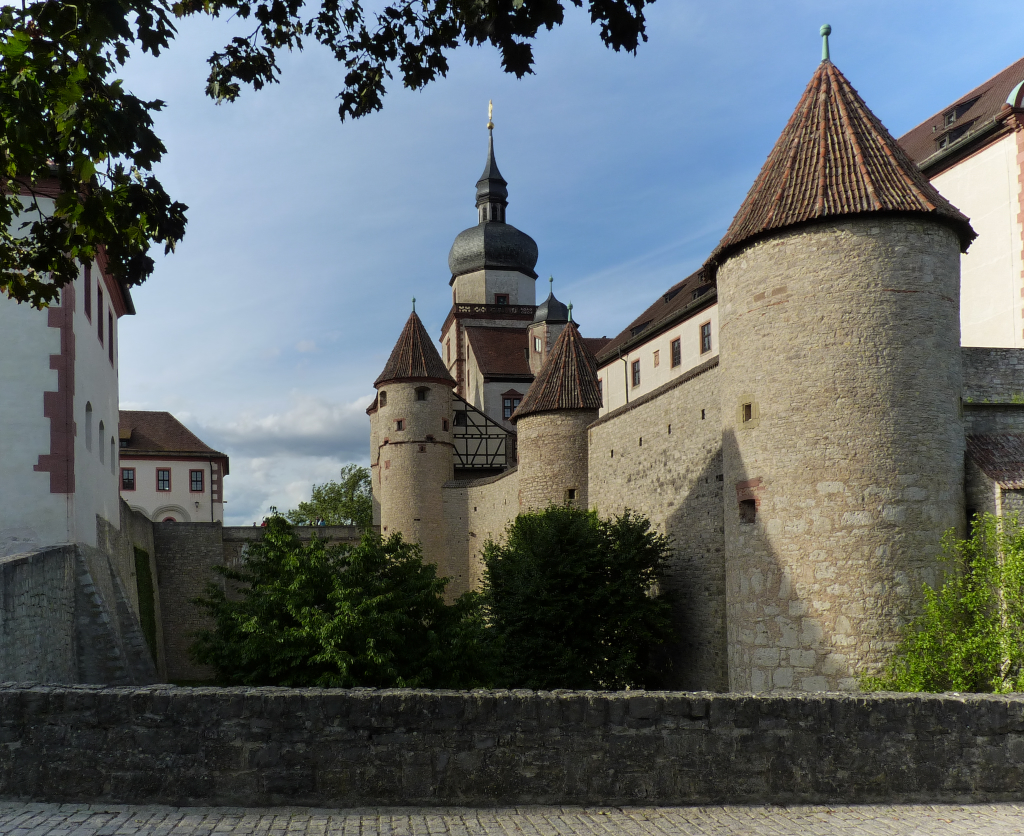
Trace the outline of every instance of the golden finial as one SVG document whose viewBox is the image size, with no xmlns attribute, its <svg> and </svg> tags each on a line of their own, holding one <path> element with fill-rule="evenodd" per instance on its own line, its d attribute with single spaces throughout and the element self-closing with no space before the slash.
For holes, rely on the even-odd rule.
<svg viewBox="0 0 1024 836">
<path fill-rule="evenodd" d="M 494 126 L 493 121 L 493 104 L 492 100 L 489 100 L 488 111 L 488 122 L 487 126 L 488 130 L 493 130 Z"/>
</svg>

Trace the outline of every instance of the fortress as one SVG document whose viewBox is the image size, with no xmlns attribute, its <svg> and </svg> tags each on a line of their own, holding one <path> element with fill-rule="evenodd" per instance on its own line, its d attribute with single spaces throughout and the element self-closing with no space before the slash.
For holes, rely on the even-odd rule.
<svg viewBox="0 0 1024 836">
<path fill-rule="evenodd" d="M 978 236 L 968 219 L 928 178 L 992 157 L 1024 163 L 1021 61 L 935 119 L 935 143 L 914 158 L 891 136 L 828 56 L 827 26 L 822 61 L 723 239 L 697 272 L 671 288 L 615 339 L 586 339 L 554 293 L 536 306 L 537 244 L 505 221 L 509 190 L 496 165 L 492 136 L 476 195 L 477 225 L 457 235 L 449 256 L 453 302 L 437 350 L 414 310 L 375 386 L 378 395 L 369 409 L 376 523 L 420 544 L 457 593 L 480 585 L 482 546 L 520 512 L 568 502 L 609 515 L 631 507 L 674 540 L 667 584 L 678 593 L 677 636 L 667 688 L 719 691 L 856 690 L 859 674 L 878 671 L 922 601 L 922 585 L 936 583 L 941 537 L 950 528 L 963 534 L 971 514 L 1019 508 L 1024 479 L 1024 414 L 1015 405 L 1024 386 L 1019 317 L 1002 343 L 968 342 L 995 334 L 984 304 L 961 308 L 961 258 Z M 1016 237 L 1004 271 L 991 264 L 995 235 L 981 239 L 984 281 L 1008 283 L 1021 307 L 1021 177 L 1003 211 Z M 953 123 L 981 101 L 985 119 Z M 974 281 L 968 291 L 975 302 L 991 296 Z"/>
</svg>

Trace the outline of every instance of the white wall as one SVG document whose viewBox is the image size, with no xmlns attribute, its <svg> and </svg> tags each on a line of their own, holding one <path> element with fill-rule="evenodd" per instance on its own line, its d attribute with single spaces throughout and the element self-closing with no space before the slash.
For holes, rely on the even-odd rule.
<svg viewBox="0 0 1024 836">
<path fill-rule="evenodd" d="M 1011 133 L 930 180 L 938 191 L 969 217 L 978 236 L 961 262 L 961 343 L 966 346 L 1017 348 L 1024 347 L 1024 306 L 1021 257 L 1022 231 L 1018 215 L 1020 211 L 1020 166 L 1017 161 L 1017 142 L 1015 134 Z"/>
<path fill-rule="evenodd" d="M 121 468 L 134 468 L 136 472 L 136 489 L 132 491 L 122 491 L 121 495 L 132 508 L 141 512 L 151 519 L 158 522 L 171 518 L 178 522 L 223 522 L 223 502 L 212 502 L 211 464 L 209 460 L 196 459 L 178 460 L 174 459 L 132 458 L 127 455 L 120 462 Z M 171 491 L 157 491 L 156 469 L 171 469 Z M 203 491 L 194 493 L 190 489 L 190 474 L 192 470 L 203 470 Z"/>
<path fill-rule="evenodd" d="M 495 294 L 508 294 L 510 305 L 536 305 L 536 280 L 517 271 L 481 270 L 457 278 L 454 284 L 455 302 L 463 304 L 495 304 Z"/>
<path fill-rule="evenodd" d="M 98 515 L 118 528 L 120 524 L 118 503 L 119 471 L 117 462 L 119 405 L 117 368 L 118 326 L 116 313 L 114 317 L 114 360 L 112 365 L 108 355 L 109 325 L 108 313 L 112 312 L 110 287 L 103 283 L 103 311 L 98 310 L 96 287 L 98 281 L 102 282 L 99 269 L 94 265 L 92 271 L 92 319 L 86 317 L 84 295 L 84 271 L 76 282 L 76 303 L 74 317 L 76 340 L 74 412 L 77 431 L 75 442 L 76 472 L 76 489 L 74 503 L 75 540 L 92 545 L 96 544 L 96 519 Z M 87 443 L 85 414 L 87 403 L 91 403 L 93 410 L 91 449 Z M 98 340 L 97 317 L 103 317 L 103 343 Z M 99 437 L 99 423 L 103 422 L 103 438 Z M 113 463 L 110 456 L 112 446 L 114 451 Z"/>
<path fill-rule="evenodd" d="M 602 382 L 603 404 L 599 414 L 603 415 L 627 403 L 626 388 L 631 402 L 712 358 L 718 356 L 718 306 L 715 304 L 632 349 L 622 355 L 626 363 L 617 357 L 599 368 L 598 377 Z M 700 325 L 710 321 L 711 325 L 712 351 L 702 354 L 700 350 Z M 674 369 L 671 365 L 671 341 L 680 338 L 681 364 Z M 640 360 L 641 382 L 639 387 L 632 386 L 632 362 Z M 654 353 L 658 351 L 658 364 L 656 367 Z"/>
</svg>

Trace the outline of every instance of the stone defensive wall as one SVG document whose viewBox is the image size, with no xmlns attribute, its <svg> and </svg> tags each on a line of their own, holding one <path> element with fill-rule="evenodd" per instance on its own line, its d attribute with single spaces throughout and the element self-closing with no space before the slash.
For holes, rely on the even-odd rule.
<svg viewBox="0 0 1024 836">
<path fill-rule="evenodd" d="M 152 686 L 144 688 L 54 687 L 0 685 L 0 798 L 60 802 L 254 806 L 287 805 L 313 806 L 599 804 L 603 806 L 766 803 L 989 802 L 1024 799 L 1024 696 L 960 695 L 804 695 L 782 696 L 665 692 L 593 692 L 229 689 Z"/>
<path fill-rule="evenodd" d="M 1019 433 L 1024 431 L 1024 360 L 1019 349 L 980 348 L 966 347 L 962 349 L 964 381 L 963 386 L 965 430 L 969 434 Z M 971 490 L 970 479 L 967 489 Z"/>
<path fill-rule="evenodd" d="M 165 679 L 173 682 L 188 683 L 211 680 L 214 671 L 191 660 L 188 651 L 196 631 L 212 627 L 212 620 L 192 602 L 205 593 L 209 582 L 223 587 L 225 580 L 213 567 L 220 566 L 235 568 L 241 564 L 248 547 L 262 538 L 264 529 L 260 527 L 224 527 L 219 523 L 153 523 L 152 527 L 162 619 L 160 623 L 166 662 Z M 294 530 L 300 541 L 307 542 L 315 535 L 330 542 L 358 543 L 361 530 L 352 526 L 296 526 Z"/>
<path fill-rule="evenodd" d="M 469 481 L 449 481 L 443 487 L 444 511 L 447 535 L 447 549 L 454 561 L 468 567 L 468 577 L 454 576 L 447 591 L 450 598 L 472 589 L 480 589 L 483 581 L 482 549 L 487 540 L 501 541 L 507 524 L 518 515 L 520 482 L 518 468 L 514 467 L 498 475 Z"/>
<path fill-rule="evenodd" d="M 728 688 L 727 662 L 722 461 L 722 423 L 720 413 L 718 358 L 714 358 L 680 377 L 595 421 L 589 428 L 589 501 L 602 517 L 620 514 L 628 508 L 647 516 L 656 530 L 671 537 L 673 556 L 666 576 L 667 587 L 675 592 L 674 632 L 682 641 L 670 649 L 672 673 L 666 687 L 724 691 Z"/>
</svg>

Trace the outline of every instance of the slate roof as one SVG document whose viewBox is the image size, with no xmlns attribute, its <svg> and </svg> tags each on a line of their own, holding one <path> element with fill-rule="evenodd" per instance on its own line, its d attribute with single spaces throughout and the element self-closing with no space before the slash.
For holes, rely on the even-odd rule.
<svg viewBox="0 0 1024 836">
<path fill-rule="evenodd" d="M 598 385 L 596 361 L 581 336 L 575 323 L 570 322 L 562 331 L 535 380 L 510 419 L 513 423 L 530 414 L 557 410 L 600 409 L 602 401 Z"/>
<path fill-rule="evenodd" d="M 1017 490 L 1024 489 L 1024 433 L 1005 433 L 985 435 L 968 435 L 966 439 L 968 455 L 986 475 L 998 484 L 1002 489 Z"/>
<path fill-rule="evenodd" d="M 949 144 L 969 145 L 982 129 L 990 126 L 997 121 L 1010 94 L 1024 79 L 1024 57 L 964 95 L 905 134 L 898 141 L 915 163 L 920 164 L 946 150 L 939 147 L 939 141 L 947 134 L 958 138 Z M 945 115 L 956 110 L 956 120 L 947 125 Z"/>
<path fill-rule="evenodd" d="M 518 329 L 481 326 L 471 326 L 464 329 L 481 373 L 486 377 L 522 376 L 532 377 L 527 353 L 528 341 L 526 328 Z"/>
<path fill-rule="evenodd" d="M 747 242 L 766 233 L 809 221 L 874 212 L 924 214 L 950 225 L 959 235 L 963 251 L 976 236 L 967 218 L 939 194 L 868 107 L 843 74 L 828 59 L 819 65 L 790 119 L 726 233 L 705 264 L 711 277 L 720 262 Z"/>
<path fill-rule="evenodd" d="M 658 333 L 665 327 L 684 317 L 685 310 L 713 288 L 704 278 L 705 274 L 701 268 L 673 286 L 659 296 L 656 301 L 637 317 L 620 333 L 595 352 L 599 365 L 616 356 L 618 350 L 646 341 Z M 693 296 L 695 292 L 699 293 L 698 297 Z M 702 307 L 698 303 L 694 307 Z"/>
<path fill-rule="evenodd" d="M 432 381 L 453 386 L 457 384 L 449 373 L 417 314 L 413 310 L 403 329 L 384 369 L 374 383 L 374 387 L 378 388 L 385 383 L 395 381 Z"/>
<path fill-rule="evenodd" d="M 127 447 L 120 448 L 122 456 L 129 457 L 133 454 L 150 454 L 160 453 L 178 455 L 193 455 L 208 458 L 223 458 L 227 461 L 227 455 L 208 446 L 171 414 L 164 411 L 140 411 L 120 410 L 119 415 L 119 439 L 128 441 Z"/>
</svg>

